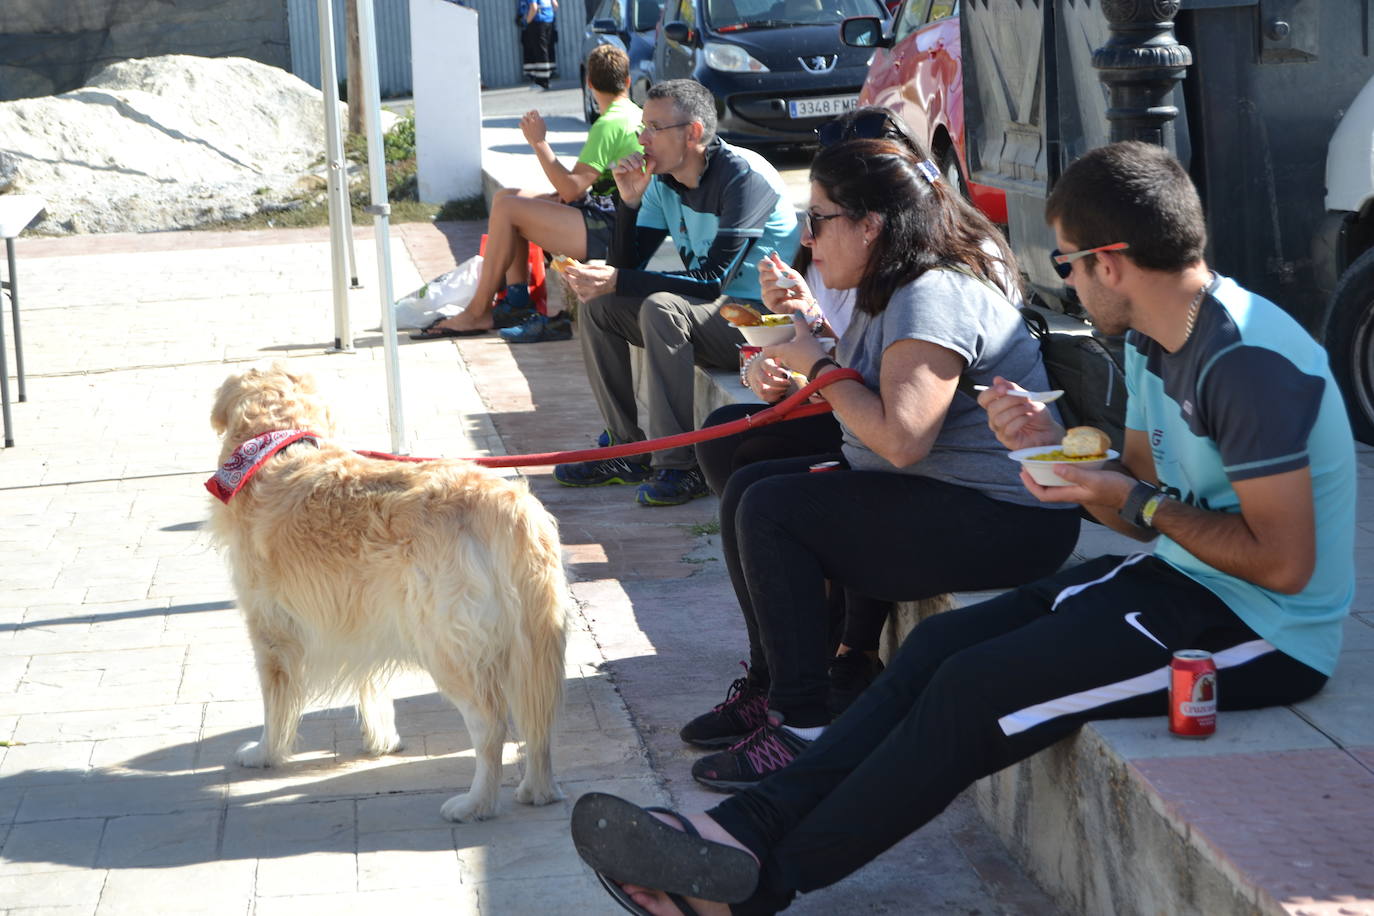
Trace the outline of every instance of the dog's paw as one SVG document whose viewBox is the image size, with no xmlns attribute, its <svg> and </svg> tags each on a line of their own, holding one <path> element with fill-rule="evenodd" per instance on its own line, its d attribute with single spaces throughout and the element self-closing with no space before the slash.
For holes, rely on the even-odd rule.
<svg viewBox="0 0 1374 916">
<path fill-rule="evenodd" d="M 447 820 L 457 822 L 466 822 L 484 820 L 493 817 L 496 813 L 496 800 L 484 801 L 474 799 L 471 793 L 463 793 L 448 799 L 441 807 L 441 816 Z"/>
<path fill-rule="evenodd" d="M 265 745 L 257 741 L 250 741 L 240 746 L 234 756 L 237 763 L 242 766 L 252 768 L 260 768 L 273 766 L 277 761 L 272 760 Z"/>
<path fill-rule="evenodd" d="M 365 737 L 364 742 L 367 753 L 373 756 L 382 756 L 396 752 L 404 748 L 404 744 L 400 735 L 395 732 L 384 737 L 369 739 Z"/>
<path fill-rule="evenodd" d="M 515 800 L 520 803 L 537 806 L 545 805 L 562 800 L 566 797 L 556 783 L 549 783 L 546 787 L 536 788 L 523 780 L 515 790 Z"/>
</svg>

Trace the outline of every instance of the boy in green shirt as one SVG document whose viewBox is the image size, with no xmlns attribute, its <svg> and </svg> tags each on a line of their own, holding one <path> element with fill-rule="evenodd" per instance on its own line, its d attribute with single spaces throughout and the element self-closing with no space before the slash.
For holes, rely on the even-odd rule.
<svg viewBox="0 0 1374 916">
<path fill-rule="evenodd" d="M 434 323 L 410 338 L 424 340 L 480 335 L 494 328 L 504 328 L 502 338 L 517 343 L 570 339 L 571 323 L 566 314 L 550 317 L 537 314 L 529 301 L 527 252 L 530 241 L 550 252 L 581 260 L 605 260 L 616 220 L 615 184 L 610 167 L 631 153 L 641 151 L 636 132 L 642 113 L 628 98 L 629 62 L 624 50 L 606 44 L 595 49 L 587 58 L 587 84 L 602 114 L 591 128 L 576 164 L 569 170 L 558 159 L 546 139 L 546 124 L 537 111 L 530 111 L 521 119 L 521 129 L 556 192 L 503 189 L 494 196 L 488 227 L 487 246 L 478 288 L 466 308 L 457 315 Z M 507 286 L 505 301 L 493 308 L 493 300 L 503 284 Z"/>
</svg>

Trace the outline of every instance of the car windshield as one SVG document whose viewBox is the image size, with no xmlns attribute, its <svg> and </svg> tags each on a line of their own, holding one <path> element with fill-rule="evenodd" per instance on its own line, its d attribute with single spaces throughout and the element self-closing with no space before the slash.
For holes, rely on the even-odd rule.
<svg viewBox="0 0 1374 916">
<path fill-rule="evenodd" d="M 631 24 L 632 29 L 642 31 L 654 28 L 660 16 L 662 8 L 662 0 L 634 0 L 632 8 L 634 12 L 634 20 Z"/>
<path fill-rule="evenodd" d="M 771 28 L 820 24 L 834 24 L 847 17 L 882 15 L 882 8 L 873 0 L 706 0 L 706 17 L 711 26 L 719 31 L 734 31 L 740 29 Z"/>
</svg>

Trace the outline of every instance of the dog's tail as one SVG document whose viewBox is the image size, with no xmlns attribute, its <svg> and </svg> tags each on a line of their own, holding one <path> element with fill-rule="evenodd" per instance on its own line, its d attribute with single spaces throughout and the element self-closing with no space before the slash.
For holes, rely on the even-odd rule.
<svg viewBox="0 0 1374 916">
<path fill-rule="evenodd" d="M 521 486 L 520 507 L 514 516 L 511 534 L 516 542 L 514 554 L 520 559 L 511 570 L 524 620 L 514 636 L 509 667 L 501 674 L 506 680 L 506 693 L 516 725 L 527 742 L 527 766 L 540 766 L 537 755 L 547 759 L 553 729 L 561 707 L 565 674 L 564 661 L 569 594 L 561 554 L 556 521 L 533 495 Z"/>
</svg>

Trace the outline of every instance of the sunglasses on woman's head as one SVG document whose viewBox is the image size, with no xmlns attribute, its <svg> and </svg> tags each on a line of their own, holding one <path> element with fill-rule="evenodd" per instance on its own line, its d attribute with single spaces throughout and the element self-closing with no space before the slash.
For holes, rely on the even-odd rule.
<svg viewBox="0 0 1374 916">
<path fill-rule="evenodd" d="M 901 132 L 894 124 L 891 115 L 886 112 L 866 112 L 846 122 L 841 119 L 830 120 L 816 128 L 817 140 L 821 147 L 828 147 L 844 141 L 856 139 L 901 139 Z"/>
</svg>

